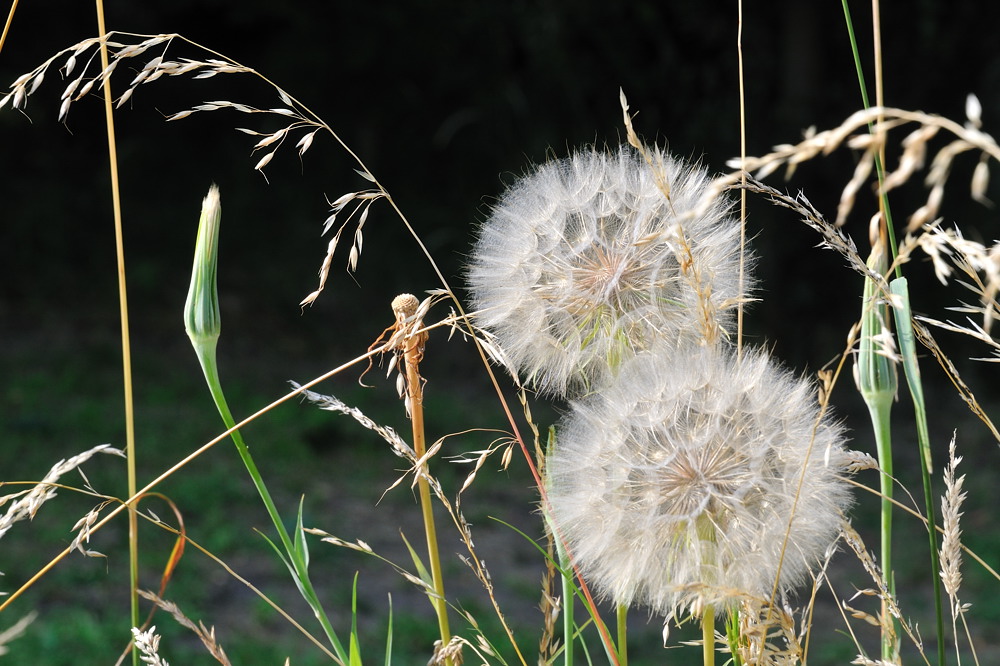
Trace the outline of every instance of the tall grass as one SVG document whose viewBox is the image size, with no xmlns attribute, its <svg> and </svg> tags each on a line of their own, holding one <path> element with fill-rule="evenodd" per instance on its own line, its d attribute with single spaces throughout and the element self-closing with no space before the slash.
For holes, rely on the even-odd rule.
<svg viewBox="0 0 1000 666">
<path fill-rule="evenodd" d="M 943 194 L 962 185 L 982 202 L 1000 147 L 983 128 L 979 101 L 970 95 L 962 121 L 883 104 L 879 40 L 871 63 L 854 47 L 859 74 L 868 65 L 876 72 L 876 104 L 870 107 L 862 74 L 862 107 L 839 124 L 757 157 L 742 154 L 717 178 L 690 171 L 641 139 L 623 91 L 620 100 L 628 143 L 615 164 L 603 149 L 541 168 L 493 209 L 504 224 L 494 238 L 484 230 L 478 250 L 490 252 L 507 237 L 516 241 L 524 191 L 543 201 L 569 170 L 624 169 L 624 180 L 647 178 L 648 221 L 677 215 L 679 234 L 661 247 L 657 229 L 641 228 L 622 256 L 603 226 L 589 238 L 582 280 L 558 283 L 580 257 L 517 247 L 531 261 L 559 267 L 537 312 L 524 304 L 540 291 L 534 284 L 518 292 L 505 255 L 471 260 L 475 313 L 452 286 L 398 201 L 335 130 L 296 97 L 253 69 L 176 34 L 140 35 L 103 31 L 102 35 L 67 47 L 16 79 L 0 101 L 0 112 L 11 113 L 62 72 L 61 121 L 93 92 L 105 94 L 110 164 L 116 164 L 113 120 L 137 90 L 164 78 L 251 77 L 274 97 L 269 108 L 221 98 L 169 113 L 167 122 L 220 111 L 280 122 L 279 130 L 239 128 L 252 137 L 252 168 L 263 176 L 280 150 L 309 161 L 317 137 L 330 137 L 361 180 L 332 202 L 323 230 L 329 237 L 316 288 L 298 304 L 306 308 L 325 297 L 332 272 L 341 263 L 352 273 L 379 252 L 366 223 L 374 206 L 389 208 L 414 241 L 438 280 L 421 299 L 407 294 L 371 309 L 385 313 L 385 332 L 334 369 L 288 390 L 242 421 L 230 413 L 214 349 L 228 342 L 220 325 L 217 248 L 225 243 L 217 189 L 210 190 L 199 227 L 190 295 L 183 317 L 206 378 L 210 397 L 223 420 L 217 437 L 170 461 L 141 488 L 133 467 L 145 449 L 128 424 L 125 452 L 103 444 L 59 461 L 39 480 L 4 479 L 0 538 L 29 540 L 24 522 L 37 516 L 58 519 L 46 505 L 59 490 L 92 504 L 75 520 L 73 541 L 51 557 L 49 543 L 21 546 L 42 561 L 0 599 L 0 652 L 15 658 L 22 640 L 48 619 L 31 611 L 34 587 L 75 551 L 100 557 L 91 544 L 131 515 L 128 596 L 150 604 L 145 622 L 137 606 L 108 622 L 106 643 L 131 647 L 133 663 L 167 664 L 176 635 L 163 630 L 167 622 L 195 635 L 212 660 L 229 663 L 223 640 L 195 617 L 213 608 L 183 608 L 171 598 L 194 551 L 300 633 L 305 661 L 340 663 L 640 663 L 640 653 L 671 660 L 647 634 L 628 631 L 637 614 L 655 613 L 667 649 L 694 642 L 704 663 L 817 663 L 825 659 L 809 647 L 822 640 L 842 642 L 853 663 L 977 662 L 976 612 L 963 602 L 963 569 L 996 586 L 995 561 L 962 545 L 965 476 L 958 476 L 960 438 L 947 449 L 930 440 L 920 364 L 937 363 L 975 419 L 998 441 L 1000 434 L 932 333 L 971 338 L 989 361 L 1000 361 L 1000 344 L 991 333 L 1000 287 L 1000 249 L 968 238 L 939 217 Z M 266 485 L 273 460 L 258 466 L 251 429 L 281 417 L 277 407 L 291 400 L 338 415 L 378 436 L 404 465 L 384 494 L 416 492 L 425 546 L 401 533 L 398 560 L 369 544 L 362 514 L 356 534 L 346 537 Z M 791 212 L 855 273 L 829 278 L 862 296 L 860 318 L 814 379 L 798 381 L 772 364 L 766 352 L 743 348 L 743 306 L 753 298 L 744 203 L 749 195 Z M 274 600 L 207 543 L 212 535 L 189 532 L 180 509 L 167 521 L 145 506 L 167 485 L 203 475 L 217 443 L 231 438 L 271 521 L 252 558 L 285 567 L 301 599 Z M 511 528 L 504 538 L 528 543 L 541 578 L 537 627 L 528 630 L 505 611 L 510 583 L 491 574 L 492 554 L 476 537 L 489 509 L 469 505 L 477 487 L 503 493 L 505 471 L 516 460 L 531 472 L 534 497 L 518 499 L 537 514 L 534 534 Z M 459 343 L 473 346 L 507 422 L 429 439 L 424 420 L 436 397 L 423 391 L 422 362 Z M 424 607 L 390 607 L 376 657 L 362 636 L 375 634 L 358 605 L 360 580 L 329 560 L 328 548 L 371 559 L 427 596 Z M 857 166 L 845 176 L 839 206 L 827 213 L 763 180 L 840 151 L 852 151 Z M 344 399 L 313 390 L 332 376 L 366 377 L 376 362 L 397 385 L 385 399 L 407 424 L 408 436 Z M 894 473 L 895 441 L 914 438 L 889 416 L 902 368 L 912 399 L 924 502 L 916 502 Z M 849 451 L 831 414 L 834 392 L 851 371 L 872 416 L 873 436 L 857 434 Z M 904 273 L 929 270 L 953 292 L 962 321 L 914 313 Z M 652 415 L 657 436 L 682 442 L 703 416 L 712 423 L 714 449 L 690 447 L 632 450 L 630 417 Z M 909 598 L 898 573 L 899 552 L 915 549 L 921 532 L 930 551 L 921 577 L 933 591 L 934 622 Z M 126 394 L 125 422 L 131 424 L 127 279 L 117 178 L 112 176 Z M 96 462 L 98 452 L 127 456 L 127 488 L 62 478 Z M 154 590 L 141 590 L 139 519 L 155 530 L 163 562 Z M 554 305 L 577 317 L 558 337 L 535 338 L 536 328 Z M 479 588 L 472 592 L 442 557 L 441 541 L 446 531 Z M 853 515 L 877 514 L 881 523 L 878 559 L 851 523 Z M 927 189 L 926 201 L 914 211 L 894 211 L 902 229 L 893 226 L 892 192 Z M 571 405 L 557 427 L 533 416 L 553 394 Z M 735 233 L 715 231 L 735 189 L 743 202 Z M 351 577 L 350 598 L 331 602 L 317 581 Z M 399 651 L 406 624 L 424 621 L 419 648 Z M 615 531 L 604 526 L 632 522 L 646 501 L 654 502 L 649 525 Z M 950 183 L 965 153 L 979 155 L 968 183 Z M 643 307 L 642 325 L 617 326 L 618 308 Z M 712 498 L 696 507 L 692 494 L 713 469 Z M 877 210 L 858 210 L 857 193 L 867 186 L 878 194 Z M 251 651 L 267 638 L 248 632 L 225 639 Z M 761 413 L 778 425 L 765 441 L 751 432 Z M 632 298 L 598 302 L 610 285 L 625 285 Z M 444 452 L 459 450 L 450 460 L 466 470 L 450 481 Z M 846 484 L 854 486 L 855 507 L 844 516 Z M 729 488 L 730 476 L 754 479 L 752 488 Z M 680 518 L 661 534 L 666 505 Z M 848 476 L 877 470 L 872 487 Z M 726 406 L 718 415 L 703 406 L 721 395 Z M 349 483 L 356 470 L 322 470 Z M 704 251 L 737 238 L 738 257 L 728 249 Z M 944 497 L 934 497 L 933 474 L 941 474 Z M 195 511 L 216 510 L 210 493 Z M 876 2 L 871 26 L 877 38 L 881 29 Z M 576 201 L 560 201 L 574 220 Z M 660 262 L 677 271 L 663 279 Z M 609 441 L 613 452 L 591 452 Z"/>
</svg>

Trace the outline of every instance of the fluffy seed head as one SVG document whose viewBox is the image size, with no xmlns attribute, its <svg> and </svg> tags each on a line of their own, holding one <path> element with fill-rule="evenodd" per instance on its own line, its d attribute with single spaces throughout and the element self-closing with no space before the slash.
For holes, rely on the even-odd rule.
<svg viewBox="0 0 1000 666">
<path fill-rule="evenodd" d="M 547 462 L 548 499 L 555 525 L 584 574 L 604 596 L 620 604 L 641 603 L 667 615 L 708 603 L 727 607 L 745 596 L 769 599 L 776 577 L 782 593 L 801 581 L 836 539 L 843 510 L 851 503 L 846 483 L 839 477 L 847 464 L 842 427 L 825 419 L 817 424 L 819 410 L 811 384 L 775 366 L 764 353 L 749 351 L 738 361 L 726 347 L 694 347 L 681 354 L 642 354 L 623 366 L 618 377 L 604 391 L 575 402 L 557 434 L 555 449 Z"/>
<path fill-rule="evenodd" d="M 469 285 L 479 324 L 493 333 L 507 358 L 537 390 L 557 395 L 577 395 L 606 381 L 623 361 L 656 344 L 694 338 L 713 340 L 732 323 L 732 308 L 746 291 L 739 284 L 739 226 L 725 215 L 729 205 L 719 200 L 706 208 L 702 202 L 708 180 L 706 172 L 652 147 L 646 151 L 651 163 L 631 147 L 623 146 L 615 154 L 586 148 L 565 159 L 545 163 L 510 187 L 481 229 L 468 270 Z"/>
</svg>

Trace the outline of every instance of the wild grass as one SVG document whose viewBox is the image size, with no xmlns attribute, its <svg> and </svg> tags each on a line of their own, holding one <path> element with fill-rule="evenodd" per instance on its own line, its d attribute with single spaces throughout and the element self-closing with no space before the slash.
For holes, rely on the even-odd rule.
<svg viewBox="0 0 1000 666">
<path fill-rule="evenodd" d="M 223 425 L 212 429 L 210 409 L 193 412 L 190 418 L 164 417 L 165 443 L 134 441 L 126 426 L 127 453 L 105 443 L 65 457 L 34 479 L 2 479 L 0 537 L 17 561 L 0 561 L 6 590 L 0 604 L 0 653 L 14 659 L 52 609 L 33 596 L 55 569 L 80 573 L 66 601 L 74 617 L 95 616 L 89 648 L 108 661 L 130 645 L 132 663 L 164 664 L 197 642 L 199 653 L 221 664 L 286 658 L 286 663 L 644 663 L 693 660 L 682 645 L 696 645 L 704 664 L 730 660 L 737 664 L 858 663 L 981 663 L 977 643 L 994 620 L 967 603 L 963 579 L 996 590 L 996 553 L 963 544 L 967 477 L 957 475 L 962 439 L 954 435 L 947 450 L 930 438 L 924 418 L 958 418 L 925 409 L 920 369 L 935 362 L 985 433 L 1000 441 L 989 414 L 934 335 L 960 336 L 972 341 L 982 362 L 1000 361 L 1000 344 L 992 334 L 1000 285 L 1000 246 L 974 240 L 939 216 L 945 193 L 962 188 L 975 201 L 986 202 L 990 173 L 1000 149 L 984 128 L 978 99 L 970 95 L 961 121 L 877 104 L 759 157 L 743 155 L 684 207 L 696 219 L 736 191 L 791 211 L 812 231 L 821 250 L 835 252 L 863 286 L 859 319 L 811 383 L 777 385 L 808 410 L 796 419 L 813 434 L 794 438 L 807 447 L 786 523 L 771 525 L 768 593 L 732 585 L 726 574 L 679 581 L 684 593 L 608 592 L 617 562 L 587 563 L 585 538 L 568 539 L 547 496 L 565 422 L 552 435 L 550 409 L 504 345 L 466 305 L 390 192 L 336 131 L 298 99 L 254 70 L 176 34 L 140 35 L 112 32 L 68 46 L 17 78 L 0 100 L 0 111 L 25 110 L 41 87 L 62 76 L 59 121 L 99 90 L 106 96 L 110 159 L 114 163 L 113 119 L 142 88 L 164 78 L 251 77 L 274 94 L 273 108 L 217 98 L 167 115 L 171 123 L 218 111 L 281 122 L 276 131 L 237 127 L 252 138 L 250 167 L 264 177 L 278 151 L 294 152 L 305 163 L 318 135 L 332 138 L 363 182 L 333 200 L 322 231 L 331 236 L 319 265 L 317 287 L 298 304 L 306 308 L 325 296 L 338 261 L 351 272 L 377 257 L 379 240 L 365 226 L 375 206 L 388 207 L 415 241 L 439 283 L 371 309 L 385 312 L 385 332 L 331 370 L 265 399 L 266 406 L 239 420 L 229 412 L 214 350 L 220 336 L 216 244 L 225 242 L 217 190 L 206 199 L 185 318 Z M 878 457 L 825 445 L 826 464 L 844 454 L 840 483 L 853 485 L 857 507 L 833 522 L 836 538 L 811 553 L 799 596 L 789 597 L 781 577 L 788 545 L 797 546 L 795 514 L 819 451 L 812 448 L 828 416 L 835 390 L 853 370 L 859 390 L 870 404 Z M 474 349 L 508 423 L 501 429 L 478 425 L 455 431 L 462 402 L 436 408 L 422 368 L 450 345 Z M 825 215 L 806 198 L 763 181 L 839 151 L 850 151 L 857 166 L 844 177 L 839 205 Z M 360 459 L 369 469 L 339 467 L 302 444 L 312 429 L 332 427 L 344 440 L 369 431 L 385 442 L 392 456 L 369 453 Z M 217 634 L 210 618 L 218 600 L 207 599 L 185 564 L 196 556 L 239 597 L 239 624 Z M 426 597 L 426 605 L 401 604 L 390 596 L 377 611 L 353 569 L 365 558 Z M 927 270 L 955 293 L 953 315 L 913 314 L 905 272 Z M 331 476 L 333 517 L 292 488 L 268 485 L 285 466 Z M 107 604 L 91 562 L 125 542 L 131 550 L 132 580 Z M 661 153 L 647 150 L 623 91 L 624 135 L 646 162 L 669 209 L 677 202 Z M 382 384 L 381 374 L 396 386 L 367 405 L 315 390 L 322 381 L 347 375 Z M 680 275 L 693 275 L 694 310 L 716 322 L 711 276 L 693 263 L 692 238 L 681 235 Z M 227 503 L 248 502 L 256 490 L 272 525 L 251 536 L 219 529 L 228 519 Z M 422 527 L 423 539 L 402 532 L 392 546 L 365 537 L 374 515 L 408 510 Z M 539 580 L 538 588 L 494 574 L 504 541 L 515 542 Z M 742 311 L 751 281 L 741 254 L 738 293 L 726 295 L 725 308 L 740 307 L 735 331 L 723 331 L 745 364 L 758 357 L 742 351 Z M 145 485 L 102 462 L 101 452 L 142 459 L 148 446 L 157 471 Z M 690 519 L 691 534 L 664 539 L 675 547 L 701 548 L 728 539 L 721 525 Z M 922 489 L 912 493 L 893 474 L 893 458 L 910 454 L 923 465 Z M 496 512 L 490 499 L 518 504 L 531 523 L 483 531 Z M 853 514 L 880 516 L 878 557 L 851 522 Z M 901 369 L 912 396 L 914 416 L 890 421 Z M 129 348 L 120 213 L 116 204 L 123 346 Z M 922 204 L 910 211 L 889 208 L 890 195 L 904 187 L 927 192 Z M 900 570 L 899 553 L 919 545 L 933 554 L 917 573 Z M 232 438 L 251 480 L 242 479 L 215 445 Z M 948 612 L 928 615 L 936 600 L 906 599 L 909 584 L 936 598 L 940 578 Z M 919 431 L 917 448 L 905 454 L 889 438 L 904 425 Z M 264 652 L 275 621 L 296 631 L 295 641 Z M 515 464 L 526 467 L 534 486 L 513 491 L 505 473 Z M 506 610 L 513 597 L 533 596 L 541 611 L 530 616 Z M 655 607 L 654 631 L 635 631 L 643 603 Z M 460 547 L 461 566 L 443 555 L 439 543 L 444 533 Z M 969 182 L 954 183 L 957 165 L 971 154 L 976 159 Z M 858 194 L 869 187 L 878 195 L 878 209 L 859 211 Z M 583 395 L 567 396 L 579 413 L 595 406 L 590 385 Z M 185 484 L 212 488 L 191 505 L 181 503 Z M 50 625 L 42 651 L 71 649 Z M 280 574 L 288 577 L 299 597 L 269 590 Z M 360 484 L 367 487 L 373 507 L 345 499 Z M 128 597 L 145 599 L 143 617 L 118 605 Z M 43 519 L 71 531 L 72 538 L 35 529 Z M 72 520 L 55 510 L 56 495 L 71 497 Z M 616 356 L 601 372 L 613 377 L 626 362 Z M 284 450 L 253 442 L 297 439 Z M 127 406 L 131 404 L 129 357 L 124 358 Z M 713 325 L 701 341 L 715 344 L 720 328 Z M 328 427 L 328 412 L 352 422 Z M 872 220 L 867 228 L 851 228 L 859 214 Z"/>
</svg>

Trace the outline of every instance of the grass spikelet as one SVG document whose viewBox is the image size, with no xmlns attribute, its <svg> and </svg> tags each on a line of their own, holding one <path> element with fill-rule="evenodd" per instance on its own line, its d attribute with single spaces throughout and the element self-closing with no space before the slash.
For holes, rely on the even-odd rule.
<svg viewBox="0 0 1000 666">
<path fill-rule="evenodd" d="M 147 630 L 143 631 L 138 628 L 132 629 L 134 643 L 140 654 L 141 661 L 152 666 L 169 666 L 169 663 L 159 655 L 159 644 L 161 637 L 155 631 L 156 627 L 152 626 Z"/>
<path fill-rule="evenodd" d="M 957 594 L 962 581 L 961 566 L 962 562 L 961 549 L 961 536 L 960 519 L 962 515 L 961 506 L 966 497 L 963 487 L 965 476 L 955 477 L 956 468 L 963 458 L 955 456 L 955 436 L 953 435 L 949 448 L 949 462 L 944 471 L 945 494 L 942 500 L 942 526 L 944 534 L 941 544 L 941 576 L 945 590 L 952 599 L 953 604 L 957 604 Z"/>
<path fill-rule="evenodd" d="M 58 461 L 40 481 L 28 490 L 0 497 L 0 507 L 11 500 L 15 500 L 0 519 L 0 539 L 6 534 L 14 524 L 20 521 L 33 518 L 44 503 L 56 496 L 57 482 L 61 476 L 77 468 L 96 454 L 101 453 L 125 457 L 124 452 L 107 444 L 101 444 L 70 458 Z"/>
<path fill-rule="evenodd" d="M 38 615 L 34 610 L 32 612 L 20 618 L 10 626 L 0 632 L 0 656 L 4 656 L 10 652 L 8 645 L 19 637 L 23 636 L 29 626 L 34 622 Z"/>
<path fill-rule="evenodd" d="M 201 622 L 196 623 L 186 616 L 175 603 L 161 598 L 154 593 L 140 589 L 139 595 L 152 602 L 158 607 L 168 613 L 182 626 L 193 632 L 199 639 L 214 659 L 223 666 L 232 666 L 222 646 L 216 640 L 214 627 L 208 628 Z M 137 629 L 133 629 L 137 639 L 137 645 L 141 648 L 138 639 L 139 633 Z M 154 635 L 155 627 L 151 627 L 146 634 Z M 155 636 L 154 653 L 160 637 Z"/>
</svg>

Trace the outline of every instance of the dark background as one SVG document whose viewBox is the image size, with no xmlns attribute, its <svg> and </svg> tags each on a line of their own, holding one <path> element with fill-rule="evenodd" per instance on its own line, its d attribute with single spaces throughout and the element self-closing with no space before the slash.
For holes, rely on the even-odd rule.
<svg viewBox="0 0 1000 666">
<path fill-rule="evenodd" d="M 639 133 L 719 172 L 739 150 L 735 4 L 640 2 L 371 3 L 299 2 L 278 5 L 252 1 L 109 5 L 109 27 L 140 33 L 178 32 L 263 73 L 321 115 L 370 167 L 406 213 L 455 288 L 473 230 L 502 186 L 530 164 L 586 143 L 616 144 L 622 135 L 618 88 L 627 92 Z M 269 185 L 253 169 L 252 138 L 232 130 L 235 125 L 273 132 L 281 120 L 220 111 L 166 124 L 160 117 L 213 98 L 275 107 L 277 99 L 265 86 L 243 75 L 198 81 L 166 79 L 139 89 L 117 121 L 126 237 L 135 326 L 182 303 L 198 206 L 210 181 L 220 183 L 226 212 L 221 277 L 229 322 L 243 314 L 256 325 L 306 331 L 357 320 L 351 310 L 362 302 L 371 313 L 400 290 L 420 291 L 437 286 L 417 250 L 384 204 L 373 208 L 356 285 L 335 260 L 333 287 L 302 317 L 296 305 L 313 287 L 326 242 L 318 235 L 327 211 L 324 199 L 364 187 L 348 157 L 326 137 L 319 137 L 301 166 L 290 143 L 268 167 Z M 29 310 L 113 320 L 114 292 L 109 193 L 101 101 L 75 104 L 65 128 L 55 122 L 62 86 L 54 69 L 24 115 L 6 109 L 0 116 L 3 135 L 2 318 L 5 328 L 25 329 L 14 315 Z M 833 127 L 861 105 L 840 3 L 773 2 L 747 6 L 743 18 L 749 155 L 765 153 L 773 144 L 797 141 L 806 127 Z M 1000 55 L 990 31 L 1000 12 L 989 2 L 927 2 L 886 2 L 882 9 L 886 103 L 962 119 L 965 96 L 974 91 L 984 104 L 987 132 L 1000 106 Z M 856 290 L 836 257 L 809 249 L 814 239 L 788 215 L 759 205 L 750 211 L 764 299 L 749 322 L 751 332 L 765 336 L 796 365 L 810 361 L 812 344 L 778 332 L 790 320 L 856 310 Z M 72 4 L 60 8 L 28 2 L 20 7 L 0 61 L 0 76 L 5 82 L 95 30 L 91 8 Z M 787 187 L 802 190 L 829 216 L 852 167 L 852 156 L 845 151 L 806 169 Z M 991 211 L 963 205 L 974 157 L 959 163 L 943 214 L 967 226 L 989 218 Z M 853 8 L 863 56 L 870 65 L 870 8 L 863 2 Z M 849 229 L 863 248 L 869 211 L 863 199 Z M 895 203 L 903 214 L 915 208 L 924 192 L 914 186 Z M 827 267 L 852 287 L 827 291 Z M 200 58 L 207 54 L 178 44 L 172 54 Z"/>
<path fill-rule="evenodd" d="M 107 27 L 135 33 L 177 32 L 262 73 L 324 118 L 388 189 L 456 290 L 474 231 L 505 184 L 531 164 L 584 144 L 617 144 L 623 136 L 619 87 L 628 95 L 638 133 L 719 172 L 739 151 L 736 3 L 663 2 L 356 2 L 175 1 L 109 4 Z M 297 303 L 313 289 L 328 240 L 319 236 L 331 200 L 365 186 L 348 154 L 321 134 L 301 163 L 289 142 L 266 169 L 269 182 L 254 170 L 253 139 L 233 127 L 275 131 L 281 119 L 220 111 L 166 124 L 162 117 L 208 100 L 245 102 L 264 108 L 280 105 L 274 92 L 256 78 L 238 74 L 199 81 L 167 79 L 140 88 L 116 118 L 134 351 L 140 387 L 168 387 L 145 392 L 147 413 L 182 413 L 187 402 L 208 403 L 181 322 L 200 201 L 212 181 L 220 184 L 224 208 L 220 276 L 224 332 L 220 363 L 233 391 L 245 391 L 244 413 L 283 392 L 286 378 L 306 380 L 362 352 L 391 320 L 387 303 L 400 291 L 419 293 L 440 286 L 415 243 L 383 201 L 371 209 L 359 271 L 352 278 L 344 271 L 350 228 L 326 289 L 315 306 L 302 312 Z M 24 114 L 5 108 L 0 114 L 0 358 L 7 387 L 0 405 L 2 468 L 16 471 L 27 434 L 59 439 L 36 422 L 62 410 L 68 393 L 104 394 L 110 407 L 95 440 L 50 442 L 53 462 L 101 440 L 122 444 L 116 359 L 119 333 L 111 205 L 102 102 L 97 96 L 75 104 L 65 127 L 56 122 L 62 83 L 54 67 Z M 833 128 L 861 105 L 840 2 L 746 2 L 743 29 L 749 155 L 760 155 L 779 143 L 795 143 L 807 127 Z M 749 228 L 758 257 L 759 301 L 748 313 L 747 336 L 801 372 L 814 372 L 839 355 L 860 307 L 861 280 L 788 213 L 751 198 Z M 996 2 L 882 2 L 886 104 L 963 119 L 966 94 L 975 93 L 983 104 L 985 132 L 1000 127 L 1000 52 L 994 35 L 1000 16 Z M 0 81 L 5 85 L 49 56 L 97 32 L 92 7 L 86 3 L 21 3 L 0 59 Z M 428 351 L 428 384 L 447 405 L 431 421 L 442 432 L 461 429 L 450 418 L 487 413 L 485 427 L 504 427 L 500 412 L 470 407 L 466 400 L 489 402 L 489 389 L 467 344 L 444 344 L 442 335 Z M 855 156 L 843 151 L 802 167 L 787 185 L 774 175 L 769 183 L 804 193 L 831 219 Z M 997 239 L 995 209 L 969 203 L 967 185 L 977 156 L 958 160 L 941 214 L 975 240 Z M 930 357 L 924 363 L 929 401 L 945 418 L 931 422 L 939 466 L 952 428 L 970 420 Z M 995 373 L 962 359 L 984 354 L 974 343 L 943 333 L 939 337 L 991 414 L 996 415 Z M 908 267 L 915 309 L 939 317 L 965 293 L 940 288 L 927 264 Z M 854 428 L 856 447 L 873 453 L 860 402 L 845 374 L 833 402 Z M 870 5 L 851 2 L 872 98 Z M 873 200 L 864 192 L 847 228 L 864 253 Z M 318 424 L 303 434 L 310 451 L 326 456 L 343 432 Z M 899 220 L 920 205 L 926 195 L 917 179 L 892 199 Z M 975 434 L 965 444 L 982 464 L 991 464 L 995 444 Z M 203 59 L 207 53 L 177 42 L 171 56 Z M 70 381 L 44 383 L 70 365 L 79 369 Z M 912 472 L 913 449 L 901 455 L 901 476 Z M 203 411 L 207 437 L 216 431 L 210 404 Z M 114 88 L 123 91 L 132 73 L 121 71 Z"/>
</svg>

